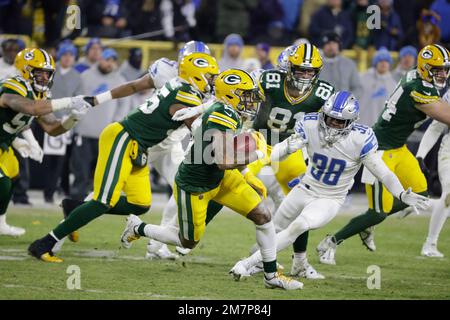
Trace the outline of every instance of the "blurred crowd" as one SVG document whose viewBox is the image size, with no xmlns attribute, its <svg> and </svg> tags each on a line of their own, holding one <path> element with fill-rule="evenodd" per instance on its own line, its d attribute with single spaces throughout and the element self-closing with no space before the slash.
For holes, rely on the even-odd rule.
<svg viewBox="0 0 450 320">
<path fill-rule="evenodd" d="M 193 38 L 207 42 L 223 42 L 223 52 L 219 60 L 220 69 L 240 68 L 250 71 L 275 68 L 278 62 L 270 60 L 271 45 L 287 46 L 310 41 L 320 48 L 324 63 L 320 78 L 333 84 L 337 90 L 352 91 L 363 106 L 359 122 L 370 126 L 374 124 L 386 101 L 402 75 L 415 66 L 418 49 L 429 43 L 450 43 L 450 28 L 441 21 L 450 21 L 450 0 L 422 1 L 383 0 L 373 1 L 364 0 L 350 1 L 336 0 L 318 1 L 296 0 L 170 0 L 38 1 L 26 1 L 0 0 L 0 33 L 25 33 L 55 49 L 50 51 L 54 56 L 57 66 L 51 93 L 54 99 L 82 94 L 92 96 L 109 90 L 127 81 L 137 79 L 145 73 L 148 66 L 143 66 L 141 48 L 129 49 L 128 58 L 121 62 L 116 51 L 103 45 L 99 37 L 121 37 L 155 32 L 147 38 L 185 41 Z M 131 97 L 111 101 L 100 110 L 92 110 L 70 134 L 54 138 L 47 135 L 37 127 L 32 128 L 46 154 L 42 164 L 20 158 L 20 177 L 14 190 L 13 203 L 29 205 L 27 191 L 30 187 L 43 189 L 45 202 L 52 203 L 57 192 L 82 200 L 91 190 L 93 172 L 98 152 L 98 139 L 101 131 L 109 123 L 121 119 L 134 107 L 142 103 L 150 93 L 142 92 Z M 14 56 L 26 45 L 19 39 L 5 37 L 1 43 L 0 79 L 15 75 Z M 342 50 L 356 46 L 365 49 L 373 46 L 376 50 L 369 69 L 360 74 L 354 61 L 342 55 Z M 63 28 L 65 11 L 70 4 L 81 5 L 83 29 L 69 32 Z M 369 4 L 378 4 L 381 11 L 380 29 L 369 30 L 366 26 L 368 15 L 366 9 Z M 83 48 L 77 49 L 70 39 L 81 35 L 88 35 L 91 39 Z M 153 171 L 152 189 L 168 190 L 167 184 Z M 243 44 L 254 44 L 253 58 L 242 59 Z M 399 51 L 398 58 L 394 61 L 390 53 L 393 49 Z"/>
<path fill-rule="evenodd" d="M 323 34 L 330 31 L 336 32 L 342 40 L 342 48 L 346 49 L 354 47 L 367 48 L 372 45 L 377 49 L 384 47 L 390 50 L 397 50 L 406 45 L 412 45 L 419 49 L 427 44 L 439 42 L 446 44 L 450 43 L 450 29 L 447 22 L 450 18 L 450 1 L 446 0 L 273 0 L 103 0 L 97 1 L 77 0 L 0 0 L 0 33 L 26 33 L 45 46 L 54 46 L 63 39 L 81 36 L 115 38 L 134 36 L 144 39 L 187 41 L 192 39 L 218 43 L 222 42 L 229 33 L 236 33 L 241 35 L 246 43 L 253 44 L 264 41 L 271 45 L 286 46 L 293 43 L 295 39 L 305 37 L 311 40 L 313 44 L 318 45 Z M 80 9 L 80 29 L 71 30 L 67 28 L 67 8 L 71 5 L 78 5 Z M 374 12 L 366 9 L 372 5 L 378 5 L 380 15 L 372 30 L 366 26 L 374 22 L 370 17 Z"/>
</svg>

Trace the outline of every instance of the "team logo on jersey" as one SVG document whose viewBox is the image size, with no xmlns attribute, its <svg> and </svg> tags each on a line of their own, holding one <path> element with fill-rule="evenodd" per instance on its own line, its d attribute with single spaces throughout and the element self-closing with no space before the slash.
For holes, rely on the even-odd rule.
<svg viewBox="0 0 450 320">
<path fill-rule="evenodd" d="M 194 65 L 201 68 L 206 68 L 209 64 L 207 60 L 202 58 L 196 58 L 198 59 L 194 59 L 193 62 Z"/>
<path fill-rule="evenodd" d="M 34 57 L 34 53 L 32 52 L 27 52 L 26 54 L 25 52 L 24 59 L 28 61 L 29 61 L 33 59 Z"/>
<path fill-rule="evenodd" d="M 430 50 L 424 50 L 421 55 L 424 59 L 428 59 L 432 58 L 433 54 Z"/>
<path fill-rule="evenodd" d="M 231 74 L 225 77 L 223 81 L 225 83 L 229 85 L 235 85 L 240 83 L 241 81 L 241 77 L 237 75 Z"/>
</svg>

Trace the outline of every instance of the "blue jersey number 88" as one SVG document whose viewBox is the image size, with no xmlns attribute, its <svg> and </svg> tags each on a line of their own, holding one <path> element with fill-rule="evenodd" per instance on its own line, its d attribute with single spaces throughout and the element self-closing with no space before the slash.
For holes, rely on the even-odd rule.
<svg viewBox="0 0 450 320">
<path fill-rule="evenodd" d="M 311 170 L 311 174 L 317 181 L 321 181 L 326 184 L 331 186 L 337 185 L 340 177 L 346 166 L 346 161 L 339 159 L 331 159 L 330 163 L 327 156 L 321 154 L 315 153 L 312 160 L 314 164 Z M 327 165 L 329 161 L 329 166 Z"/>
</svg>

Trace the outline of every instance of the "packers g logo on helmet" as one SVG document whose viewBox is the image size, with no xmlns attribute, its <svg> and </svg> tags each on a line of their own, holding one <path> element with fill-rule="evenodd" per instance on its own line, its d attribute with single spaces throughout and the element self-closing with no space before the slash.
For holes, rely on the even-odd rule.
<svg viewBox="0 0 450 320">
<path fill-rule="evenodd" d="M 448 50 L 444 47 L 440 45 L 436 44 L 432 44 L 424 47 L 419 53 L 417 61 L 417 71 L 422 79 L 428 82 L 433 84 L 437 89 L 443 89 L 445 86 L 450 73 L 450 54 Z"/>
<path fill-rule="evenodd" d="M 206 68 L 208 65 L 208 61 L 204 59 L 200 58 L 196 59 L 194 59 L 193 62 L 194 65 L 201 68 Z"/>
<path fill-rule="evenodd" d="M 230 75 L 225 76 L 223 80 L 226 84 L 233 85 L 237 84 L 241 82 L 241 77 L 238 75 L 234 74 L 230 74 Z"/>
<path fill-rule="evenodd" d="M 424 50 L 421 54 L 422 58 L 427 59 L 429 59 L 433 57 L 433 53 L 429 50 Z"/>
<path fill-rule="evenodd" d="M 212 87 L 212 83 L 215 77 L 219 72 L 219 68 L 216 59 L 208 54 L 199 52 L 187 55 L 182 58 L 179 64 L 179 77 L 189 83 L 201 92 L 203 93 L 207 93 L 211 92 Z"/>
<path fill-rule="evenodd" d="M 24 59 L 28 61 L 32 60 L 34 57 L 34 56 L 33 52 L 26 52 L 24 55 Z"/>
<path fill-rule="evenodd" d="M 263 99 L 262 90 L 254 78 L 248 72 L 238 69 L 229 69 L 219 74 L 215 81 L 215 95 L 217 99 L 232 107 L 240 114 L 252 118 L 256 115 L 260 103 Z"/>
</svg>

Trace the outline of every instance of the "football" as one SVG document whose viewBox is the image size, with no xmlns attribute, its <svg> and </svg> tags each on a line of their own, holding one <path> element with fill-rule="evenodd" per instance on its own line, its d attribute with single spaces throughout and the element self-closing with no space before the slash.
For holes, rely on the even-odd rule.
<svg viewBox="0 0 450 320">
<path fill-rule="evenodd" d="M 240 153 L 248 153 L 256 150 L 257 148 L 256 142 L 254 138 L 251 133 L 242 133 L 240 134 L 235 136 L 234 139 L 234 148 L 235 152 Z"/>
</svg>

